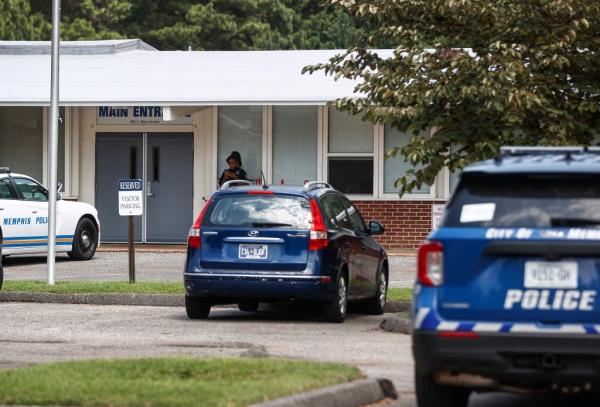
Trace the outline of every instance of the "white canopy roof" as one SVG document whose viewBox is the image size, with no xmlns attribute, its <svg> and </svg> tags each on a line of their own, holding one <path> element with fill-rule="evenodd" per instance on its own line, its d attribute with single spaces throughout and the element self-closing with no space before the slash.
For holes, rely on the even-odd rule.
<svg viewBox="0 0 600 407">
<path fill-rule="evenodd" d="M 302 75 L 301 71 L 304 66 L 326 61 L 341 50 L 311 51 L 208 51 L 197 52 L 181 51 L 157 51 L 136 49 L 132 51 L 92 55 L 60 55 L 60 104 L 66 106 L 135 105 L 190 106 L 238 104 L 322 104 L 340 97 L 352 96 L 356 82 L 343 79 L 336 81 L 330 76 L 325 76 L 322 72 Z M 50 98 L 50 55 L 16 55 L 5 53 L 0 56 L 0 105 L 48 105 Z M 390 54 L 389 49 L 381 53 Z"/>
</svg>

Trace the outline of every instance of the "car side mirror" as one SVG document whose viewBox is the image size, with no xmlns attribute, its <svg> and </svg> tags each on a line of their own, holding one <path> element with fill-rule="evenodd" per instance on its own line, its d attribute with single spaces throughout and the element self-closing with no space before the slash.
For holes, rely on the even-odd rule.
<svg viewBox="0 0 600 407">
<path fill-rule="evenodd" d="M 369 233 L 372 235 L 379 235 L 384 234 L 385 230 L 384 226 L 380 223 L 376 221 L 373 221 L 369 222 Z"/>
<path fill-rule="evenodd" d="M 63 188 L 63 184 L 59 182 L 57 185 L 57 192 L 61 192 Z"/>
<path fill-rule="evenodd" d="M 62 193 L 58 192 L 57 193 L 57 201 L 63 200 L 62 199 Z"/>
</svg>

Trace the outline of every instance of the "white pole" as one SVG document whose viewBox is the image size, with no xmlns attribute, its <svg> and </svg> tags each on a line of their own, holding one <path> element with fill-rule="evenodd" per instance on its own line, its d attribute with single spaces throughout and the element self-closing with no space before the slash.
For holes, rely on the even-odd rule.
<svg viewBox="0 0 600 407">
<path fill-rule="evenodd" d="M 58 139 L 58 119 L 59 109 L 58 105 L 59 95 L 59 35 L 60 13 L 60 0 L 52 0 L 52 33 L 51 46 L 52 50 L 51 59 L 51 96 L 50 127 L 48 146 L 49 201 L 48 216 L 48 253 L 47 257 L 48 275 L 48 285 L 55 285 L 55 262 L 56 240 L 56 214 L 57 192 L 57 161 Z"/>
</svg>

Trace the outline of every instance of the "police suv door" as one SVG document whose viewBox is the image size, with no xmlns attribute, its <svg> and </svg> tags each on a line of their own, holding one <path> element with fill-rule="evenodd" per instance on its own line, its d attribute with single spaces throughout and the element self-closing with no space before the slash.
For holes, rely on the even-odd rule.
<svg viewBox="0 0 600 407">
<path fill-rule="evenodd" d="M 13 254 L 19 254 L 25 252 L 28 247 L 31 234 L 31 222 L 32 208 L 28 205 L 23 205 L 9 177 L 0 178 L 0 228 L 2 232 L 3 240 L 2 255 Z"/>
<path fill-rule="evenodd" d="M 48 228 L 47 223 L 48 201 L 48 192 L 43 186 L 31 179 L 23 177 L 17 177 L 13 176 L 13 181 L 21 198 L 21 204 L 29 209 L 31 221 L 30 228 L 30 243 L 28 252 L 36 252 L 43 251 L 47 245 L 47 236 Z"/>
</svg>

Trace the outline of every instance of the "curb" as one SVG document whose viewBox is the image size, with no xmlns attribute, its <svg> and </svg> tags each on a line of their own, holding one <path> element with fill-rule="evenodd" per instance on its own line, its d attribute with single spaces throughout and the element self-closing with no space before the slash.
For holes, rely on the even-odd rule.
<svg viewBox="0 0 600 407">
<path fill-rule="evenodd" d="M 157 306 L 178 307 L 184 307 L 184 294 L 127 294 L 105 293 L 71 294 L 67 294 L 32 292 L 0 292 L 0 302 L 24 302 L 47 303 L 78 304 L 105 305 Z M 410 310 L 410 301 L 389 301 L 385 307 L 385 312 L 400 312 Z"/>
<path fill-rule="evenodd" d="M 30 292 L 0 292 L 0 302 L 24 302 L 47 303 L 76 304 L 107 305 L 157 306 L 184 307 L 184 295 L 160 294 L 115 294 L 109 293 L 103 294 L 99 293 L 79 294 L 36 293 Z"/>
<path fill-rule="evenodd" d="M 324 407 L 359 407 L 376 403 L 388 398 L 397 399 L 398 395 L 392 382 L 387 379 L 366 378 L 347 383 L 290 396 L 262 403 L 252 405 L 251 407 L 311 407 L 315 406 Z"/>
</svg>

